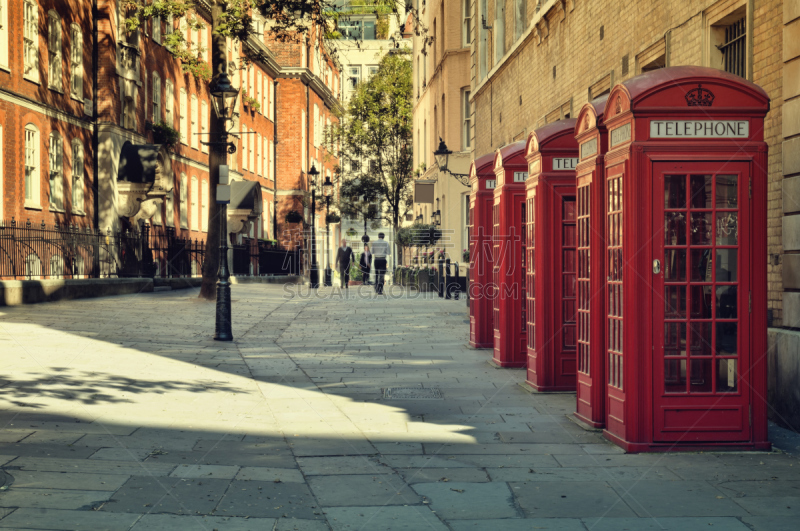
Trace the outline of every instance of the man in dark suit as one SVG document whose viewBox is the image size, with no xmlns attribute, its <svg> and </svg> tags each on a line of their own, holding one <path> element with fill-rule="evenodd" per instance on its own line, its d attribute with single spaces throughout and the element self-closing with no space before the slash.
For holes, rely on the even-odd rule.
<svg viewBox="0 0 800 531">
<path fill-rule="evenodd" d="M 335 265 L 340 274 L 343 288 L 348 289 L 350 269 L 353 257 L 353 251 L 346 243 L 346 239 L 342 238 L 341 241 L 341 246 L 338 248 Z"/>
<path fill-rule="evenodd" d="M 372 264 L 372 255 L 370 252 L 368 244 L 364 244 L 364 251 L 361 256 L 359 262 L 360 269 L 362 274 L 363 282 L 365 285 L 369 285 L 369 281 L 371 268 Z"/>
</svg>

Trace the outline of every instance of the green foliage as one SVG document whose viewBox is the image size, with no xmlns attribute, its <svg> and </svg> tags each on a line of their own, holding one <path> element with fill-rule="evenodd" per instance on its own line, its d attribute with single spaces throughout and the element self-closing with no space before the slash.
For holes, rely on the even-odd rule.
<svg viewBox="0 0 800 531">
<path fill-rule="evenodd" d="M 403 216 L 409 211 L 413 201 L 412 136 L 413 115 L 412 108 L 412 63 L 404 56 L 390 53 L 381 60 L 377 73 L 366 82 L 358 86 L 337 124 L 332 125 L 326 137 L 330 152 L 341 144 L 339 175 L 342 183 L 340 193 L 340 209 L 343 215 L 362 218 L 369 213 L 369 205 L 381 204 L 383 208 L 375 214 L 397 229 Z"/>
<path fill-rule="evenodd" d="M 242 102 L 253 111 L 259 111 L 261 107 L 260 103 L 254 98 L 249 95 L 246 91 L 242 91 Z"/>
<path fill-rule="evenodd" d="M 350 279 L 357 281 L 362 281 L 363 277 L 362 273 L 360 269 L 359 260 L 360 262 L 361 253 L 354 252 L 352 256 L 353 260 L 350 267 Z"/>
<path fill-rule="evenodd" d="M 180 132 L 163 122 L 152 124 L 153 138 L 155 144 L 164 144 L 171 147 L 177 144 L 180 140 Z"/>
</svg>

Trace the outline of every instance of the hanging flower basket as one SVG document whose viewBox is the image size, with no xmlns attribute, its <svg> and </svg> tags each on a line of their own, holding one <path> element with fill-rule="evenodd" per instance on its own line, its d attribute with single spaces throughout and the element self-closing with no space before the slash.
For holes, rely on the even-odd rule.
<svg viewBox="0 0 800 531">
<path fill-rule="evenodd" d="M 285 219 L 287 223 L 298 223 L 302 221 L 303 221 L 303 219 L 302 215 L 298 212 L 294 210 L 290 210 L 286 215 Z"/>
<path fill-rule="evenodd" d="M 356 230 L 352 228 L 351 228 L 347 230 L 346 233 L 348 236 L 353 237 L 357 235 L 358 234 Z"/>
<path fill-rule="evenodd" d="M 331 213 L 326 216 L 326 222 L 329 223 L 335 224 L 340 222 L 341 220 L 341 216 L 335 213 Z"/>
</svg>

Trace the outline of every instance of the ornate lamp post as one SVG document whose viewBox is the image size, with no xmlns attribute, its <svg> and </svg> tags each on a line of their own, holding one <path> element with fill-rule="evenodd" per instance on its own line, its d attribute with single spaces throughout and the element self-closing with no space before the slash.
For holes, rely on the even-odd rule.
<svg viewBox="0 0 800 531">
<path fill-rule="evenodd" d="M 227 255 L 228 248 L 227 241 L 227 205 L 230 200 L 230 188 L 217 189 L 217 202 L 219 206 L 220 234 L 220 263 L 219 267 L 216 297 L 216 321 L 214 339 L 220 341 L 233 341 L 231 317 L 230 280 Z M 234 144 L 228 142 L 228 135 L 225 123 L 232 119 L 239 90 L 232 86 L 227 74 L 223 71 L 214 78 L 209 86 L 215 112 L 218 118 L 223 120 L 223 131 L 218 135 L 219 140 L 206 142 L 213 150 L 217 156 L 209 158 L 218 164 L 216 170 L 220 178 L 220 185 L 227 187 L 227 155 L 235 153 L 236 149 Z"/>
<path fill-rule="evenodd" d="M 311 229 L 311 265 L 309 274 L 310 288 L 315 289 L 319 289 L 319 275 L 316 251 L 315 220 L 316 190 L 314 186 L 313 186 L 319 173 L 315 166 L 313 163 L 308 173 L 310 180 L 310 186 L 312 191 L 311 212 L 312 216 Z"/>
<path fill-rule="evenodd" d="M 437 209 L 437 211 L 433 212 L 433 225 L 437 226 L 437 227 L 441 225 L 441 214 L 440 210 Z"/>
<path fill-rule="evenodd" d="M 448 173 L 464 185 L 469 187 L 469 174 L 462 174 L 453 172 L 448 169 L 448 164 L 449 156 L 453 152 L 448 149 L 445 143 L 440 136 L 440 142 L 434 154 L 437 165 L 440 171 Z"/>
<path fill-rule="evenodd" d="M 329 227 L 330 223 L 330 204 L 332 197 L 334 186 L 330 179 L 330 176 L 327 176 L 322 186 L 326 207 L 326 237 L 325 244 L 326 266 L 324 278 L 324 286 L 332 286 L 332 272 L 330 266 L 329 239 L 330 235 L 330 231 Z"/>
</svg>

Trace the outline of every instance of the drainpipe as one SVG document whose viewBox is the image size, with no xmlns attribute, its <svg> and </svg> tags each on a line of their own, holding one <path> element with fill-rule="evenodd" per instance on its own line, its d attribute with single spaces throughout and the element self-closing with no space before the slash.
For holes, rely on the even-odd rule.
<svg viewBox="0 0 800 531">
<path fill-rule="evenodd" d="M 98 21 L 99 16 L 97 4 L 97 0 L 93 0 L 92 9 L 93 26 L 92 33 L 92 102 L 93 107 L 92 112 L 92 119 L 93 123 L 92 134 L 93 195 L 94 223 L 95 229 L 99 229 L 99 153 L 98 110 L 98 70 L 99 66 Z"/>
</svg>

